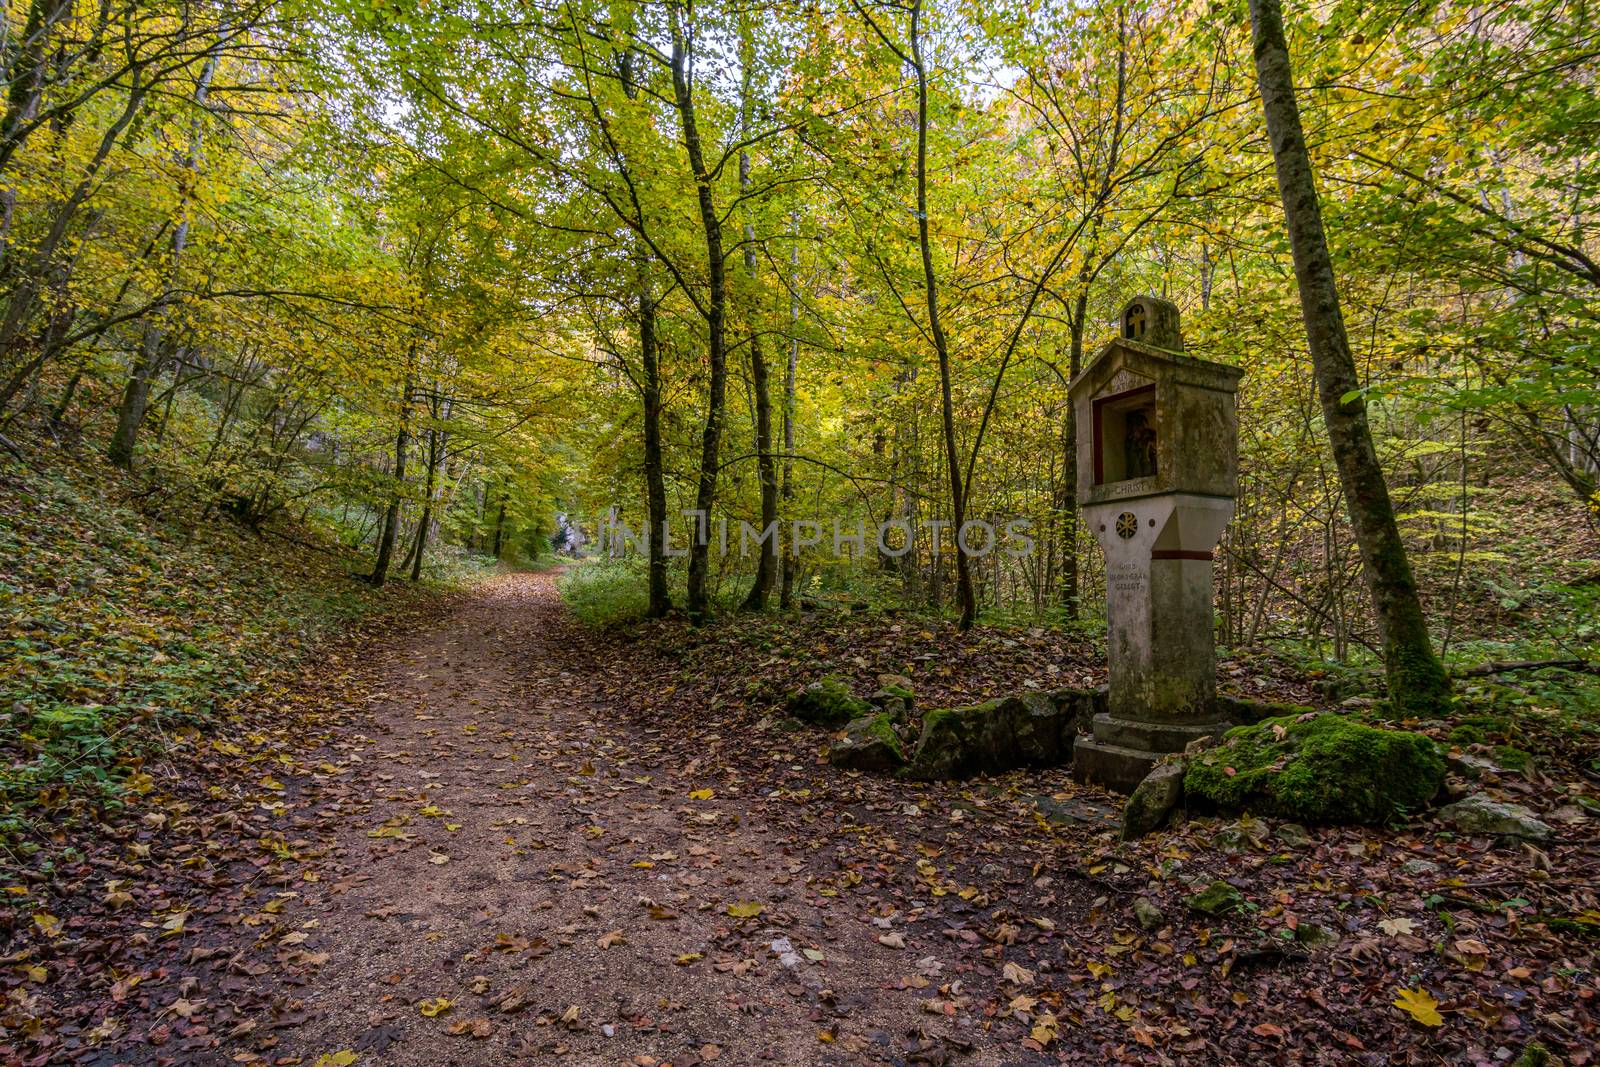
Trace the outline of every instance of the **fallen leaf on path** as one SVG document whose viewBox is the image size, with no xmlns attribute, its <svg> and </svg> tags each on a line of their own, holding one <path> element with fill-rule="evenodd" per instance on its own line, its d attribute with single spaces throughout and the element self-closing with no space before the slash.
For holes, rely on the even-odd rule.
<svg viewBox="0 0 1600 1067">
<path fill-rule="evenodd" d="M 1402 988 L 1393 1004 L 1408 1013 L 1417 1022 L 1425 1026 L 1436 1027 L 1443 1025 L 1444 1020 L 1438 1010 L 1438 1003 L 1426 990 L 1419 988 L 1414 990 Z"/>
</svg>

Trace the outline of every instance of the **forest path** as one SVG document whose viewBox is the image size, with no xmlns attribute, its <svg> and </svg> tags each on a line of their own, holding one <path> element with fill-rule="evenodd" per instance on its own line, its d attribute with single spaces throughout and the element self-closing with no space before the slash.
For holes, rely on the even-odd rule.
<svg viewBox="0 0 1600 1067">
<path fill-rule="evenodd" d="M 703 755 L 630 719 L 630 708 L 608 704 L 575 624 L 564 616 L 552 575 L 512 574 L 484 583 L 443 620 L 380 651 L 370 715 L 337 732 L 323 756 L 347 772 L 323 792 L 325 824 L 336 827 L 300 947 L 327 956 L 282 1027 L 281 1050 L 305 1059 L 354 1050 L 364 1065 L 500 1064 L 515 1060 L 579 1064 L 848 1063 L 904 1057 L 890 1042 L 912 1034 L 934 1063 L 945 1060 L 945 1020 L 924 1010 L 913 956 L 897 947 L 889 922 L 795 890 L 805 866 L 752 800 L 724 784 L 707 796 Z M 787 935 L 816 955 L 780 957 L 771 943 Z M 760 902 L 762 914 L 739 919 L 740 902 Z M 1001 1062 L 981 1050 L 964 1063 Z"/>
</svg>

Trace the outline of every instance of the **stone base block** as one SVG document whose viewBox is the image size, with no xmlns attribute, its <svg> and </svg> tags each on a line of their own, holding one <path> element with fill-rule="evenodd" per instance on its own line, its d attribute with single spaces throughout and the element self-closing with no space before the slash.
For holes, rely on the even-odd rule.
<svg viewBox="0 0 1600 1067">
<path fill-rule="evenodd" d="M 1152 751 L 1132 748 L 1101 742 L 1087 736 L 1080 736 L 1074 744 L 1073 777 L 1079 781 L 1096 784 L 1124 794 L 1131 794 L 1163 755 Z"/>
<path fill-rule="evenodd" d="M 1116 717 L 1103 712 L 1093 718 L 1093 738 L 1080 736 L 1074 744 L 1073 773 L 1078 781 L 1091 782 L 1122 793 L 1131 793 L 1163 756 L 1184 750 L 1190 742 L 1208 736 L 1220 736 L 1231 725 L 1225 721 L 1194 723 L 1155 723 Z"/>
<path fill-rule="evenodd" d="M 1222 720 L 1210 722 L 1153 722 L 1115 717 L 1107 711 L 1093 716 L 1092 731 L 1097 742 L 1158 753 L 1182 752 L 1192 741 L 1208 736 L 1220 737 L 1232 724 Z"/>
</svg>

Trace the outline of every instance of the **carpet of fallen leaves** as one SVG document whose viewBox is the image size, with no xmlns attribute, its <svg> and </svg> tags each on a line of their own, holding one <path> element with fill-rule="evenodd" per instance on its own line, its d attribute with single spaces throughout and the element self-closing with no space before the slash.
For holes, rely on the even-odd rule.
<svg viewBox="0 0 1600 1067">
<path fill-rule="evenodd" d="M 1103 1062 L 1507 1063 L 1536 1042 L 1569 1064 L 1589 1063 L 1597 1040 L 1595 931 L 1600 862 L 1566 770 L 1554 764 L 1484 780 L 1483 789 L 1534 807 L 1558 832 L 1546 849 L 1448 835 L 1427 817 L 1399 829 L 1331 829 L 1197 819 L 1129 846 L 1116 842 L 1117 799 L 1048 770 L 931 786 L 839 771 L 825 762 L 826 733 L 794 729 L 779 713 L 783 691 L 826 672 L 849 674 L 866 690 L 878 672 L 910 673 L 923 706 L 1096 680 L 1093 651 L 1050 631 L 955 631 L 919 621 L 833 615 L 727 621 L 695 632 L 673 621 L 616 633 L 582 629 L 564 614 L 549 576 L 505 575 L 418 618 L 332 646 L 299 687 L 275 693 L 239 724 L 176 748 L 126 814 L 13 874 L 9 899 L 0 1057 L 17 1064 L 674 1064 L 1007 1064 Z M 1300 700 L 1312 692 L 1289 676 L 1224 666 L 1237 689 Z M 1239 907 L 1215 917 L 1191 909 L 1189 896 L 1220 878 L 1238 890 Z"/>
</svg>

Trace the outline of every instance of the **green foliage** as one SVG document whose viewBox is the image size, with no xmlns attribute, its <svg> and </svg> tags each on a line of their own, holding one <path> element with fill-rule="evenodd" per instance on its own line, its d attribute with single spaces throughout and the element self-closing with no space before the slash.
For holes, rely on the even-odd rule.
<svg viewBox="0 0 1600 1067">
<path fill-rule="evenodd" d="M 1222 745 L 1195 756 L 1189 764 L 1184 781 L 1186 795 L 1226 811 L 1248 811 L 1314 823 L 1379 823 L 1427 805 L 1442 785 L 1445 766 L 1432 741 L 1421 734 L 1366 726 L 1341 715 L 1329 713 L 1308 718 L 1287 716 L 1229 730 Z"/>
<path fill-rule="evenodd" d="M 648 609 L 647 566 L 643 560 L 601 560 L 587 561 L 573 566 L 561 577 L 559 587 L 564 603 L 577 619 L 590 626 L 611 626 L 633 623 L 645 618 Z"/>
<path fill-rule="evenodd" d="M 139 760 L 210 721 L 302 660 L 327 631 L 408 596 L 405 591 L 376 592 L 352 579 L 327 556 L 244 532 L 226 519 L 202 520 L 196 513 L 155 519 L 131 505 L 125 483 L 101 471 L 61 461 L 39 469 L 7 464 L 0 472 L 0 747 L 9 766 L 0 777 L 0 809 L 15 813 L 60 787 L 114 804 L 117 784 L 138 770 Z"/>
</svg>

